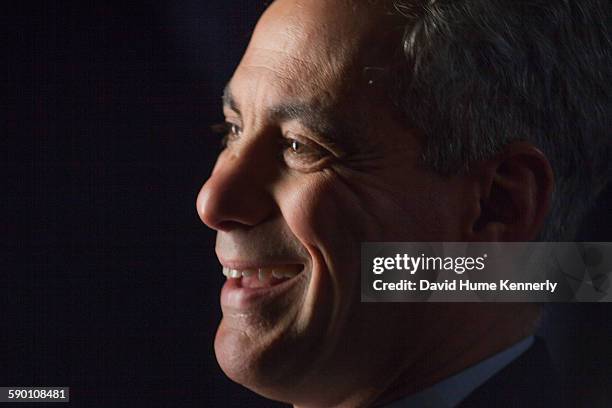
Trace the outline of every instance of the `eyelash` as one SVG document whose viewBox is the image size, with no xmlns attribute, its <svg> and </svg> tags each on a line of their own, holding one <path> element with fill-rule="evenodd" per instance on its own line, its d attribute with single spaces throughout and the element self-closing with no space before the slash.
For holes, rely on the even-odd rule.
<svg viewBox="0 0 612 408">
<path fill-rule="evenodd" d="M 283 138 L 283 146 L 285 150 L 292 154 L 296 156 L 321 155 L 321 152 L 317 152 L 317 150 L 322 150 L 300 141 L 294 138 Z M 299 151 L 301 148 L 302 152 Z M 306 150 L 306 152 L 303 151 Z"/>
<path fill-rule="evenodd" d="M 224 122 L 210 126 L 213 132 L 222 136 L 220 143 L 222 149 L 227 147 L 229 143 L 239 137 L 242 132 L 241 127 L 231 122 Z"/>
<path fill-rule="evenodd" d="M 323 148 L 319 147 L 315 147 L 310 143 L 303 142 L 295 138 L 284 137 L 281 142 L 281 146 L 283 150 L 283 156 L 288 160 L 301 160 L 305 162 L 309 161 L 319 163 L 329 155 L 325 153 Z M 211 128 L 214 133 L 222 135 L 221 146 L 224 150 L 233 141 L 239 138 L 243 131 L 240 126 L 230 122 L 225 122 L 211 126 Z M 300 153 L 299 149 L 303 150 Z M 292 157 L 287 157 L 288 154 Z"/>
</svg>

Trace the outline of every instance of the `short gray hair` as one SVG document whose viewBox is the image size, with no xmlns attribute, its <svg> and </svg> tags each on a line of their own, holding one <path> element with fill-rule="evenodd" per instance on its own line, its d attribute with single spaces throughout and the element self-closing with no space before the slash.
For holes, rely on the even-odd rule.
<svg viewBox="0 0 612 408">
<path fill-rule="evenodd" d="M 424 132 L 426 145 L 423 157 L 425 163 L 440 173 L 448 174 L 469 170 L 470 163 L 491 157 L 512 141 L 525 140 L 535 145 L 548 157 L 555 175 L 555 188 L 551 211 L 539 239 L 549 241 L 572 240 L 581 221 L 609 179 L 612 81 L 612 41 L 609 27 L 612 23 L 612 6 L 605 0 L 395 0 L 395 7 L 405 20 L 402 59 L 394 81 L 394 100 L 411 124 Z"/>
</svg>

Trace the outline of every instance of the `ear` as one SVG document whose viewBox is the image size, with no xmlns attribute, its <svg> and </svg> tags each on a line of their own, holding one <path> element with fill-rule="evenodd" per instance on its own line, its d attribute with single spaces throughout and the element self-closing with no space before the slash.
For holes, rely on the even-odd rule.
<svg viewBox="0 0 612 408">
<path fill-rule="evenodd" d="M 477 163 L 469 173 L 476 187 L 476 192 L 479 199 L 477 204 L 479 208 L 472 212 L 475 216 L 468 226 L 468 239 L 475 242 L 492 241 L 530 241 L 536 238 L 542 227 L 549 210 L 554 186 L 554 176 L 549 162 L 541 151 L 527 142 L 512 142 L 503 151 L 492 159 Z"/>
</svg>

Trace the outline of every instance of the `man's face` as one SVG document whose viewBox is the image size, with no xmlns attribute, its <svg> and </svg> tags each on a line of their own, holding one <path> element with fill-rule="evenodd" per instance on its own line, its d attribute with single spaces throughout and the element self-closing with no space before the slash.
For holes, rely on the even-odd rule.
<svg viewBox="0 0 612 408">
<path fill-rule="evenodd" d="M 245 55 L 227 87 L 224 110 L 227 122 L 232 124 L 227 145 L 198 197 L 197 207 L 202 220 L 217 232 L 216 254 L 228 273 L 241 278 L 229 278 L 222 289 L 221 300 L 223 315 L 214 344 L 219 363 L 229 377 L 262 394 L 279 399 L 300 399 L 316 383 L 340 377 L 358 367 L 368 367 L 369 376 L 388 370 L 396 344 L 413 344 L 416 350 L 435 330 L 436 323 L 427 323 L 429 309 L 360 304 L 360 243 L 368 241 L 456 241 L 462 239 L 460 221 L 465 210 L 461 203 L 462 185 L 437 176 L 420 164 L 421 145 L 417 133 L 402 124 L 376 80 L 376 72 L 388 65 L 390 51 L 380 44 L 400 44 L 400 37 L 384 19 L 362 2 L 342 6 L 340 2 L 287 0 L 273 4 L 260 22 Z"/>
</svg>

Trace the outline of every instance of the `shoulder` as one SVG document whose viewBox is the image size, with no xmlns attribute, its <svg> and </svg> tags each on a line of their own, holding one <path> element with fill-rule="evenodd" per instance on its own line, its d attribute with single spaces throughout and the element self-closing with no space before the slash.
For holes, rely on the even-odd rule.
<svg viewBox="0 0 612 408">
<path fill-rule="evenodd" d="M 536 337 L 533 345 L 522 355 L 474 391 L 460 404 L 458 408 L 496 407 L 558 407 L 563 406 L 560 396 L 561 389 L 544 341 Z"/>
</svg>

